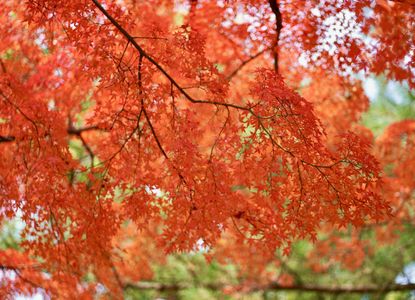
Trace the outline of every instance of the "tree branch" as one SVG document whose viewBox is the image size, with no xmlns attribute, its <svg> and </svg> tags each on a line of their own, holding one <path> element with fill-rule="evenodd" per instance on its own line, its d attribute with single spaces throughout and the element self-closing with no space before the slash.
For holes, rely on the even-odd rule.
<svg viewBox="0 0 415 300">
<path fill-rule="evenodd" d="M 269 3 L 273 13 L 275 15 L 276 21 L 276 38 L 273 46 L 274 62 L 274 67 L 276 72 L 278 73 L 279 71 L 279 55 L 278 50 L 280 38 L 280 34 L 283 26 L 282 23 L 282 16 L 279 7 L 278 0 L 269 0 Z"/>
<path fill-rule="evenodd" d="M 390 285 L 385 287 L 381 286 L 375 286 L 373 285 L 356 287 L 354 286 L 329 286 L 307 285 L 302 285 L 282 286 L 276 283 L 273 283 L 269 285 L 255 290 L 278 290 L 308 292 L 313 292 L 333 294 L 337 294 L 354 293 L 358 294 L 371 293 L 386 293 L 396 291 L 406 291 L 415 290 L 415 284 L 408 284 L 402 285 L 398 284 Z"/>
<path fill-rule="evenodd" d="M 103 130 L 97 126 L 93 125 L 94 126 L 89 126 L 80 128 L 76 128 L 72 126 L 69 126 L 67 130 L 67 133 L 71 135 L 79 135 L 83 132 L 97 130 Z"/>
<path fill-rule="evenodd" d="M 395 2 L 402 5 L 402 4 L 404 5 L 408 5 L 413 7 L 414 9 L 415 7 L 415 3 L 410 2 L 412 1 L 404 0 L 391 0 L 389 1 Z"/>
<path fill-rule="evenodd" d="M 254 55 L 249 57 L 247 60 L 245 60 L 235 69 L 227 76 L 228 81 L 231 81 L 233 77 L 237 75 L 237 74 L 244 66 L 257 58 L 269 50 L 273 48 L 269 47 L 260 51 Z"/>
<path fill-rule="evenodd" d="M 182 95 L 189 101 L 193 103 L 207 104 L 216 105 L 227 107 L 231 107 L 236 109 L 243 110 L 251 112 L 255 116 L 256 116 L 253 112 L 249 107 L 242 106 L 234 104 L 216 101 L 202 100 L 196 99 L 189 95 L 185 90 L 165 69 L 146 52 L 126 30 L 116 21 L 100 3 L 96 0 L 91 0 L 95 5 L 105 16 L 121 33 L 137 50 L 137 51 L 159 70 L 170 82 L 173 86 L 177 88 Z"/>
<path fill-rule="evenodd" d="M 72 126 L 68 126 L 67 131 L 67 132 L 69 135 L 73 135 L 80 136 L 82 132 L 90 131 L 95 130 L 104 130 L 96 126 L 89 126 L 80 128 L 76 128 Z M 11 135 L 5 135 L 7 136 L 0 135 L 0 143 L 5 143 L 12 142 L 16 140 L 16 137 Z"/>
<path fill-rule="evenodd" d="M 2 143 L 13 142 L 15 139 L 15 137 L 13 136 L 0 136 L 0 143 Z"/>
<path fill-rule="evenodd" d="M 384 287 L 372 285 L 356 287 L 354 286 L 335 286 L 303 285 L 294 285 L 286 286 L 276 283 L 272 283 L 268 285 L 255 287 L 247 290 L 249 293 L 257 291 L 286 291 L 309 292 L 313 292 L 331 294 L 340 294 L 353 293 L 357 294 L 374 293 L 385 293 L 397 291 L 408 291 L 415 290 L 415 284 L 395 284 Z M 165 284 L 154 282 L 146 282 L 133 283 L 128 283 L 124 285 L 124 289 L 150 290 L 165 291 L 176 291 L 192 287 L 188 284 Z M 202 286 L 209 289 L 219 290 L 228 286 L 224 284 L 209 284 Z"/>
</svg>

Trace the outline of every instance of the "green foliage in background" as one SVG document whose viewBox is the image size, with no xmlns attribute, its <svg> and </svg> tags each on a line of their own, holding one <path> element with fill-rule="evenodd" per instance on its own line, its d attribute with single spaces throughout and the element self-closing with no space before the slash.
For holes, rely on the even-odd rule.
<svg viewBox="0 0 415 300">
<path fill-rule="evenodd" d="M 387 81 L 382 76 L 375 78 L 368 78 L 367 80 L 366 89 L 368 94 L 372 99 L 369 111 L 365 113 L 362 119 L 363 124 L 374 132 L 375 136 L 379 136 L 388 125 L 394 122 L 407 119 L 415 119 L 415 95 L 414 91 L 410 91 L 405 85 L 397 82 Z"/>
</svg>

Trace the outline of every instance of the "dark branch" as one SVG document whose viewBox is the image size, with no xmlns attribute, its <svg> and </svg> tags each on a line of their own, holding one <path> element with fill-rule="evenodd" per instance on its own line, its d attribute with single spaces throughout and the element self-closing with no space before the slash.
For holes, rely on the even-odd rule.
<svg viewBox="0 0 415 300">
<path fill-rule="evenodd" d="M 374 285 L 357 287 L 351 286 L 329 286 L 307 285 L 298 285 L 284 286 L 276 283 L 272 283 L 265 286 L 261 286 L 249 289 L 247 292 L 264 291 L 286 291 L 309 292 L 332 294 L 340 294 L 353 293 L 357 294 L 374 293 L 385 293 L 397 291 L 408 291 L 415 290 L 415 284 L 407 284 L 403 285 L 399 284 L 395 284 L 384 287 L 380 286 L 372 286 Z M 139 282 L 137 283 L 129 283 L 124 285 L 124 289 L 150 290 L 165 291 L 176 291 L 192 287 L 188 284 L 163 284 L 155 282 Z M 212 284 L 204 286 L 204 287 L 215 290 L 219 290 L 227 286 L 223 284 Z"/>
<path fill-rule="evenodd" d="M 124 289 L 146 290 L 167 291 L 177 291 L 185 289 L 192 287 L 191 285 L 187 284 L 165 284 L 154 282 L 149 282 L 141 281 L 143 282 L 133 283 L 128 283 L 124 285 Z M 223 285 L 219 285 L 210 284 L 202 286 L 214 290 L 218 290 L 224 287 Z"/>
<path fill-rule="evenodd" d="M 235 69 L 227 76 L 228 81 L 231 81 L 232 78 L 237 75 L 237 74 L 245 65 L 249 63 L 253 60 L 254 60 L 272 48 L 269 48 L 271 47 L 267 48 L 266 48 L 260 51 L 254 55 L 249 57 L 248 59 L 244 61 Z"/>
<path fill-rule="evenodd" d="M 88 144 L 87 142 L 82 135 L 83 132 L 94 130 L 98 130 L 101 129 L 96 126 L 91 126 L 80 128 L 76 128 L 74 127 L 71 119 L 69 115 L 68 121 L 68 125 L 67 132 L 70 135 L 74 135 L 78 137 L 81 141 L 84 147 L 88 153 L 91 161 L 91 168 L 93 168 L 95 155 L 91 148 Z"/>
<path fill-rule="evenodd" d="M 386 293 L 396 291 L 406 291 L 415 290 L 415 284 L 410 284 L 402 285 L 398 284 L 390 285 L 385 287 L 381 286 L 363 286 L 359 287 L 349 286 L 332 286 L 334 287 L 327 286 L 305 285 L 282 286 L 275 283 L 269 285 L 255 290 L 278 290 L 293 291 L 312 292 L 332 294 L 337 294 L 354 293 L 358 294 L 371 293 Z"/>
<path fill-rule="evenodd" d="M 276 38 L 273 46 L 274 60 L 274 67 L 276 72 L 278 73 L 279 69 L 279 55 L 278 50 L 280 38 L 280 34 L 283 26 L 282 23 L 282 17 L 281 12 L 279 8 L 278 0 L 269 0 L 269 3 L 273 13 L 275 15 L 276 21 Z"/>
<path fill-rule="evenodd" d="M 96 130 L 100 130 L 102 129 L 97 126 L 89 126 L 80 128 L 76 128 L 72 126 L 69 126 L 67 130 L 67 133 L 71 135 L 79 135 L 83 132 Z"/>
<path fill-rule="evenodd" d="M 73 135 L 80 136 L 82 132 L 97 130 L 104 130 L 96 126 L 89 126 L 80 128 L 76 128 L 72 126 L 68 126 L 67 131 L 67 132 L 69 135 Z M 14 136 L 8 135 L 4 136 L 0 135 L 0 143 L 5 143 L 12 142 L 16 140 L 16 137 Z"/>
<path fill-rule="evenodd" d="M 13 142 L 15 139 L 15 137 L 13 136 L 0 136 L 0 143 L 2 143 Z"/>
</svg>

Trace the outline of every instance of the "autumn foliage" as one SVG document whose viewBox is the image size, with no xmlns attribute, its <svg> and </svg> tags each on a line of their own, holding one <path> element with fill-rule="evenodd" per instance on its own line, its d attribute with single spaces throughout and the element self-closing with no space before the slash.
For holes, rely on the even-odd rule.
<svg viewBox="0 0 415 300">
<path fill-rule="evenodd" d="M 0 268 L 17 275 L 0 285 L 0 297 L 11 297 L 15 292 L 30 294 L 40 288 L 53 297 L 66 299 L 92 298 L 98 283 L 104 286 L 111 297 L 120 297 L 126 285 L 152 278 L 152 263 L 163 263 L 166 253 L 208 249 L 208 257 L 241 265 L 241 271 L 249 269 L 264 283 L 271 279 L 263 272 L 265 266 L 275 260 L 276 249 L 289 256 L 292 242 L 302 239 L 316 242 L 316 252 L 310 253 L 310 263 L 317 272 L 327 269 L 332 261 L 340 261 L 349 269 L 359 268 L 368 244 L 358 238 L 360 228 L 381 223 L 391 227 L 381 227 L 378 233 L 381 240 L 390 243 L 394 238 L 391 228 L 399 228 L 402 221 L 411 218 L 409 205 L 415 186 L 415 170 L 407 168 L 415 161 L 415 121 L 409 120 L 391 125 L 378 140 L 357 122 L 370 105 L 356 75 L 381 74 L 415 88 L 414 25 L 415 7 L 412 1 L 239 1 L 185 0 L 117 1 L 3 0 L 0 4 L 0 198 L 2 224 L 18 217 L 24 224 L 19 250 L 0 250 Z M 328 234 L 335 230 L 354 230 L 347 241 L 335 236 L 320 241 L 318 233 Z M 352 247 L 359 259 L 351 259 L 346 253 Z M 322 264 L 317 259 L 329 255 L 331 260 Z M 87 274 L 94 274 L 95 281 L 84 281 Z M 280 284 L 290 284 L 293 280 L 286 276 Z M 393 165 L 393 171 L 383 172 L 387 165 Z"/>
</svg>

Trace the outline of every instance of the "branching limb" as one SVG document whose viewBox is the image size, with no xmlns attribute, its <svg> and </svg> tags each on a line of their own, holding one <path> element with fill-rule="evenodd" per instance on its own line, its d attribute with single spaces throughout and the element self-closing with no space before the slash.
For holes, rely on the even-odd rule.
<svg viewBox="0 0 415 300">
<path fill-rule="evenodd" d="M 245 60 L 235 69 L 227 76 L 228 81 L 231 81 L 238 73 L 243 67 L 249 63 L 262 55 L 266 52 L 272 49 L 272 47 L 268 47 L 264 49 L 255 54 L 256 55 L 251 56 L 246 60 Z"/>
</svg>

